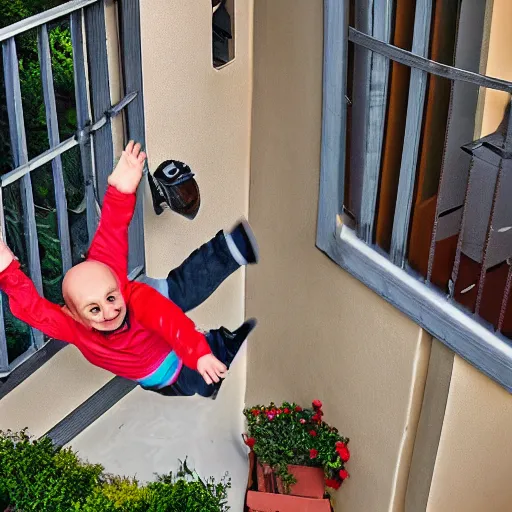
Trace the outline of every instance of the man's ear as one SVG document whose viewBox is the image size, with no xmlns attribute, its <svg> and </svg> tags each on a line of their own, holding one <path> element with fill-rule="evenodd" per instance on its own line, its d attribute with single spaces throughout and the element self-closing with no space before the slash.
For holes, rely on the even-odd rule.
<svg viewBox="0 0 512 512">
<path fill-rule="evenodd" d="M 82 323 L 81 320 L 77 314 L 75 313 L 70 309 L 69 309 L 67 305 L 63 305 L 62 308 L 63 312 L 69 316 L 76 321 Z"/>
</svg>

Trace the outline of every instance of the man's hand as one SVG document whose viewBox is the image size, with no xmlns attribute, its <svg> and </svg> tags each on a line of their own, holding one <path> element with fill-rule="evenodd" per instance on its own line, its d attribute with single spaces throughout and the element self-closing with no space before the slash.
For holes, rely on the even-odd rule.
<svg viewBox="0 0 512 512">
<path fill-rule="evenodd" d="M 218 383 L 220 380 L 225 378 L 227 373 L 227 367 L 219 360 L 212 354 L 208 354 L 199 358 L 197 365 L 197 370 L 201 375 L 204 379 L 207 384 Z"/>
<path fill-rule="evenodd" d="M 113 172 L 108 178 L 108 184 L 116 188 L 120 193 L 131 194 L 135 193 L 142 178 L 144 164 L 146 157 L 146 153 L 142 152 L 140 143 L 135 144 L 134 141 L 130 141 L 123 152 L 121 157 Z"/>
<path fill-rule="evenodd" d="M 15 258 L 14 254 L 12 252 L 9 248 L 4 242 L 0 240 L 0 272 L 3 272 L 11 263 Z"/>
</svg>

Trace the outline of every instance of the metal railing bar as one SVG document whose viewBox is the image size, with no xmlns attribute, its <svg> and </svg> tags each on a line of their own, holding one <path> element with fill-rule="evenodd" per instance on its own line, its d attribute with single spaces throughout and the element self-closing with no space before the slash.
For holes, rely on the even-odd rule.
<svg viewBox="0 0 512 512">
<path fill-rule="evenodd" d="M 38 43 L 41 74 L 49 144 L 51 149 L 57 147 L 60 143 L 59 129 L 53 79 L 52 65 L 47 25 L 45 24 L 40 27 L 38 34 Z M 57 155 L 52 161 L 52 167 L 59 238 L 61 246 L 61 252 L 63 272 L 67 272 L 72 266 L 71 246 L 70 235 L 68 220 L 68 211 L 61 155 Z"/>
<path fill-rule="evenodd" d="M 413 68 L 411 71 L 407 112 L 404 138 L 407 142 L 403 147 L 396 204 L 400 206 L 395 209 L 390 252 L 390 259 L 396 266 L 403 267 L 406 259 L 407 246 L 414 191 L 415 178 L 421 138 L 428 74 L 420 69 Z M 418 0 L 416 5 L 412 49 L 415 54 L 424 56 L 428 54 L 430 38 L 430 30 L 432 14 L 432 0 Z"/>
<path fill-rule="evenodd" d="M 3 303 L 4 297 L 2 293 L 0 293 L 0 377 L 3 372 L 7 372 L 9 369 L 7 342 L 5 327 Z M 3 192 L 0 187 L 0 240 L 5 242 L 5 223 L 3 203 Z"/>
<path fill-rule="evenodd" d="M 32 171 L 46 164 L 70 149 L 78 145 L 78 143 L 75 137 L 72 137 L 62 142 L 26 163 L 1 176 L 1 186 L 5 187 L 18 180 Z"/>
<path fill-rule="evenodd" d="M 111 117 L 115 117 L 121 113 L 124 108 L 128 106 L 131 102 L 137 98 L 138 94 L 139 93 L 135 91 L 130 93 L 126 95 L 115 105 L 110 109 L 108 113 L 109 113 Z"/>
<path fill-rule="evenodd" d="M 0 372 L 0 379 L 7 377 L 11 374 L 12 371 L 21 365 L 39 351 L 32 345 L 24 352 L 12 361 L 11 361 L 7 370 L 3 372 Z M 40 348 L 44 347 L 47 342 L 45 341 Z"/>
<path fill-rule="evenodd" d="M 70 22 L 73 52 L 75 95 L 77 118 L 77 125 L 79 133 L 87 129 L 91 121 L 91 117 L 87 87 L 86 68 L 83 32 L 83 10 L 72 12 L 70 18 Z M 96 207 L 91 138 L 88 135 L 85 140 L 81 140 L 80 149 L 81 166 L 84 177 L 86 201 L 86 210 L 88 235 L 89 241 L 92 241 L 99 220 Z"/>
<path fill-rule="evenodd" d="M 140 0 L 122 0 L 118 2 L 120 51 L 124 92 L 137 91 L 137 95 L 127 106 L 124 118 L 127 138 L 138 141 L 145 147 L 145 129 L 143 91 L 140 16 Z M 140 187 L 137 196 L 137 203 L 132 221 L 129 228 L 129 244 L 131 249 L 129 253 L 128 264 L 128 270 L 145 265 L 143 206 L 143 195 Z M 144 170 L 147 171 L 147 164 Z"/>
<path fill-rule="evenodd" d="M 67 15 L 84 7 L 99 1 L 100 0 L 74 0 L 30 17 L 0 29 L 0 42 L 7 40 L 22 33 L 38 27 L 49 22 Z"/>
<path fill-rule="evenodd" d="M 90 6 L 84 10 L 85 21 L 87 58 L 91 96 L 92 118 L 93 122 L 98 122 L 106 112 L 112 108 L 109 81 L 108 58 L 107 52 L 104 2 L 102 1 Z M 103 197 L 107 187 L 107 180 L 114 163 L 112 132 L 110 123 L 106 123 L 102 128 L 96 131 L 93 139 L 94 159 L 94 167 L 96 171 L 96 191 L 99 198 Z"/>
<path fill-rule="evenodd" d="M 381 54 L 394 61 L 405 65 L 412 68 L 416 68 L 427 72 L 431 74 L 453 80 L 459 80 L 469 82 L 481 87 L 512 93 L 512 82 L 507 81 L 464 70 L 436 62 L 408 51 L 384 42 L 378 40 L 349 26 L 349 40 L 355 44 L 377 53 Z"/>
<path fill-rule="evenodd" d="M 28 163 L 28 158 L 19 75 L 19 67 L 15 41 L 12 37 L 3 43 L 3 57 L 6 95 L 11 141 L 11 148 L 15 165 L 20 166 Z M 30 275 L 38 292 L 42 295 L 43 291 L 40 259 L 31 178 L 27 173 L 21 180 L 21 192 L 26 241 L 29 255 L 28 259 Z M 37 349 L 44 344 L 44 335 L 39 331 L 32 328 L 33 341 Z"/>
<path fill-rule="evenodd" d="M 108 117 L 113 117 L 120 114 L 125 107 L 137 96 L 137 93 L 132 93 L 126 96 L 95 124 L 82 130 L 76 136 L 71 137 L 42 153 L 24 165 L 17 167 L 0 177 L 0 183 L 1 187 L 5 187 L 16 181 L 29 173 L 55 159 L 67 151 L 80 144 L 80 141 L 85 144 L 91 134 L 103 127 L 108 121 Z"/>
</svg>

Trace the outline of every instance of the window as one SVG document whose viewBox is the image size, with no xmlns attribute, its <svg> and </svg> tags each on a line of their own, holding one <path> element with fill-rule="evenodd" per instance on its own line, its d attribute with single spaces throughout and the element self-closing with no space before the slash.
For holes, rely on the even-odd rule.
<svg viewBox="0 0 512 512">
<path fill-rule="evenodd" d="M 440 0 L 353 0 L 344 2 L 325 0 L 324 91 L 321 176 L 317 246 L 330 257 L 475 366 L 512 391 L 512 207 L 512 133 L 510 107 L 505 110 L 501 124 L 493 134 L 476 136 L 481 128 L 481 103 L 485 90 L 501 91 L 506 105 L 512 91 L 512 83 L 479 74 L 484 54 L 487 2 Z"/>
<path fill-rule="evenodd" d="M 212 60 L 214 68 L 219 69 L 232 62 L 235 57 L 234 24 L 234 18 L 235 14 L 234 5 L 235 0 L 212 0 Z"/>
<path fill-rule="evenodd" d="M 2 145 L 0 203 L 0 229 L 2 235 L 18 256 L 24 269 L 30 276 L 39 292 L 54 301 L 59 301 L 61 280 L 66 271 L 81 260 L 94 233 L 98 220 L 99 205 L 106 189 L 106 180 L 113 167 L 114 157 L 111 121 L 118 115 L 124 115 L 125 137 L 144 141 L 139 18 L 139 0 L 120 0 L 117 7 L 123 77 L 124 97 L 115 105 L 111 105 L 107 54 L 104 0 L 74 0 L 0 29 L 3 63 L 0 69 L 0 141 Z M 56 351 L 47 347 L 48 340 L 39 331 L 28 328 L 11 315 L 6 300 L 2 295 L 0 306 L 0 379 L 4 380 L 32 355 L 44 347 L 49 358 Z M 134 275 L 144 267 L 144 249 L 141 205 L 139 201 L 130 234 L 132 249 L 128 266 Z M 32 358 L 41 364 L 43 358 Z"/>
</svg>

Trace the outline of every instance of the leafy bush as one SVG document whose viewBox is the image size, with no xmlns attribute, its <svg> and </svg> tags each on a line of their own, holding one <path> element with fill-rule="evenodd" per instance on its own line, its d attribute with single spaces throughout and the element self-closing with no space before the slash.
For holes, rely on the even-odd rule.
<svg viewBox="0 0 512 512">
<path fill-rule="evenodd" d="M 224 512 L 229 510 L 227 503 L 227 490 L 232 486 L 227 474 L 217 483 L 213 478 L 203 481 L 196 472 L 189 469 L 185 461 L 175 475 L 171 473 L 159 477 L 157 482 L 152 483 L 147 486 L 153 492 L 148 512 L 215 512 L 220 511 Z"/>
<path fill-rule="evenodd" d="M 81 462 L 78 458 L 70 449 L 56 449 L 49 438 L 44 438 L 39 441 L 32 441 L 25 431 L 18 433 L 9 432 L 5 433 L 0 432 L 0 496 L 8 497 L 8 502 L 21 511 L 70 512 L 77 502 L 85 501 L 87 497 L 99 483 L 99 479 L 103 469 L 102 466 Z"/>
<path fill-rule="evenodd" d="M 205 482 L 183 462 L 177 473 L 159 476 L 156 482 L 142 484 L 133 479 L 105 474 L 101 465 L 81 461 L 71 449 L 61 449 L 54 446 L 48 438 L 33 442 L 25 431 L 14 433 L 9 431 L 5 433 L 0 432 L 0 512 L 8 507 L 19 512 L 174 512 L 228 512 L 227 493 L 231 483 L 226 475 L 219 483 L 210 478 Z"/>
<path fill-rule="evenodd" d="M 335 489 L 339 488 L 341 484 L 349 475 L 345 468 L 345 463 L 350 459 L 350 453 L 347 446 L 349 439 L 341 436 L 336 428 L 332 427 L 322 420 L 323 414 L 321 401 L 315 400 L 311 409 L 303 408 L 294 403 L 285 402 L 279 407 L 272 403 L 268 406 L 262 406 L 258 405 L 244 410 L 248 425 L 248 432 L 245 436 L 245 442 L 255 453 L 260 463 L 269 465 L 281 479 L 286 490 L 297 481 L 288 471 L 287 465 L 298 465 L 324 468 L 327 486 Z"/>
</svg>

